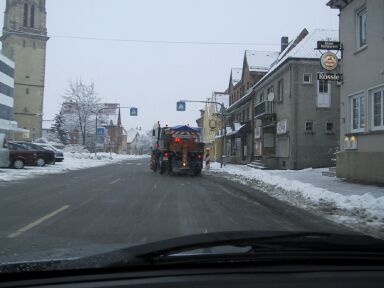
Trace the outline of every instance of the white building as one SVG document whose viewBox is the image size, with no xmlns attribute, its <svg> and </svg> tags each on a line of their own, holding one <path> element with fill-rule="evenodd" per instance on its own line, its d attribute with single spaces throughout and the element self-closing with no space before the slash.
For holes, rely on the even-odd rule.
<svg viewBox="0 0 384 288">
<path fill-rule="evenodd" d="M 17 122 L 13 121 L 14 91 L 14 72 L 15 66 L 14 62 L 5 56 L 0 52 L 0 133 L 6 133 L 8 138 L 14 138 L 14 134 L 18 132 L 24 133 L 28 137 L 28 130 L 17 128 Z"/>
</svg>

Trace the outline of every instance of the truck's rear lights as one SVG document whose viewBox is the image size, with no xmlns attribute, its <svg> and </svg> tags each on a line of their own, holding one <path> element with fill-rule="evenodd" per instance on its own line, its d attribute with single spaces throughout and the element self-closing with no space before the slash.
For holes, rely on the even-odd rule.
<svg viewBox="0 0 384 288">
<path fill-rule="evenodd" d="M 202 159 L 202 155 L 200 154 L 198 154 L 197 157 L 198 159 Z"/>
<path fill-rule="evenodd" d="M 168 157 L 169 156 L 169 152 L 164 152 L 163 157 Z"/>
<path fill-rule="evenodd" d="M 177 143 L 181 142 L 181 138 L 180 137 L 176 137 L 174 141 Z"/>
</svg>

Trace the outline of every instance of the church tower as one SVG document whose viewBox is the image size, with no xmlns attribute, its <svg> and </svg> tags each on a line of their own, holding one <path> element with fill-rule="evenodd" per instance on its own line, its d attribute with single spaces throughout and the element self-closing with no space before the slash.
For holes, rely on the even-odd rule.
<svg viewBox="0 0 384 288">
<path fill-rule="evenodd" d="M 46 23 L 46 0 L 6 0 L 6 8 L 4 18 L 3 34 L 1 38 L 3 54 L 11 59 L 15 62 L 14 89 L 14 117 L 17 122 L 19 127 L 30 130 L 30 137 L 32 140 L 41 137 L 42 125 L 46 55 L 46 45 L 48 41 Z"/>
</svg>

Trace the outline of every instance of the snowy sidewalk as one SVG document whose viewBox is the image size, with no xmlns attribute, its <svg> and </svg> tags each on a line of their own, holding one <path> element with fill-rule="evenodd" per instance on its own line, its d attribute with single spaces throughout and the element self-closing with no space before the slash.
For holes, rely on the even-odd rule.
<svg viewBox="0 0 384 288">
<path fill-rule="evenodd" d="M 288 170 L 259 170 L 241 165 L 232 165 L 228 164 L 221 169 L 219 163 L 212 163 L 210 172 L 204 172 L 215 174 L 253 187 L 263 191 L 271 196 L 326 217 L 331 220 L 343 224 L 359 231 L 383 238 L 384 238 L 384 187 L 351 183 L 342 180 L 338 178 L 322 176 L 321 173 L 328 169 L 308 169 L 296 171 Z"/>
<path fill-rule="evenodd" d="M 26 179 L 37 176 L 49 174 L 53 174 L 64 173 L 68 171 L 75 170 L 84 169 L 88 168 L 101 166 L 119 162 L 127 160 L 133 160 L 147 158 L 147 155 L 134 155 L 112 154 L 112 158 L 109 153 L 98 153 L 96 158 L 92 153 L 69 153 L 64 153 L 64 161 L 57 163 L 54 165 L 47 165 L 43 167 L 34 167 L 26 166 L 25 169 L 15 170 L 17 169 L 0 169 L 0 183 L 6 181 L 6 182 Z"/>
</svg>

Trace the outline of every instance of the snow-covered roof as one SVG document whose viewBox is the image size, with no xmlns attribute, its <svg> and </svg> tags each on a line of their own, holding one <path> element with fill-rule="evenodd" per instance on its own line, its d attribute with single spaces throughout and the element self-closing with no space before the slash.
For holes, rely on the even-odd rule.
<svg viewBox="0 0 384 288">
<path fill-rule="evenodd" d="M 319 50 L 314 50 L 317 46 L 317 41 L 338 41 L 339 37 L 339 33 L 338 30 L 320 29 L 316 29 L 305 37 L 292 48 L 294 41 L 292 41 L 285 50 L 281 53 L 281 57 L 272 65 L 268 72 L 259 82 L 254 85 L 254 87 L 258 86 L 262 82 L 281 65 L 288 59 L 296 58 L 305 59 L 320 59 L 321 55 L 322 55 Z"/>
<path fill-rule="evenodd" d="M 296 58 L 314 58 L 319 59 L 322 55 L 319 50 L 314 50 L 317 46 L 317 41 L 338 41 L 339 37 L 339 33 L 338 30 L 321 29 L 317 29 L 308 35 L 288 53 L 285 57 Z"/>
<path fill-rule="evenodd" d="M 127 133 L 127 143 L 133 143 L 131 142 L 135 141 L 136 137 L 137 137 L 138 133 L 135 129 L 132 128 L 128 130 Z"/>
<path fill-rule="evenodd" d="M 229 136 L 237 134 L 246 124 L 243 124 L 242 126 L 242 124 L 238 122 L 234 122 L 233 124 L 233 128 L 235 129 L 230 129 L 232 130 L 228 132 L 228 128 L 227 131 L 227 136 Z"/>
<path fill-rule="evenodd" d="M 232 68 L 231 71 L 231 75 L 232 85 L 234 86 L 239 82 L 240 82 L 242 75 L 242 69 L 240 68 Z"/>
<path fill-rule="evenodd" d="M 269 69 L 272 63 L 276 60 L 279 55 L 279 52 L 273 51 L 256 51 L 246 50 L 245 52 L 245 56 L 249 69 L 249 71 L 258 72 L 267 72 Z"/>
</svg>

